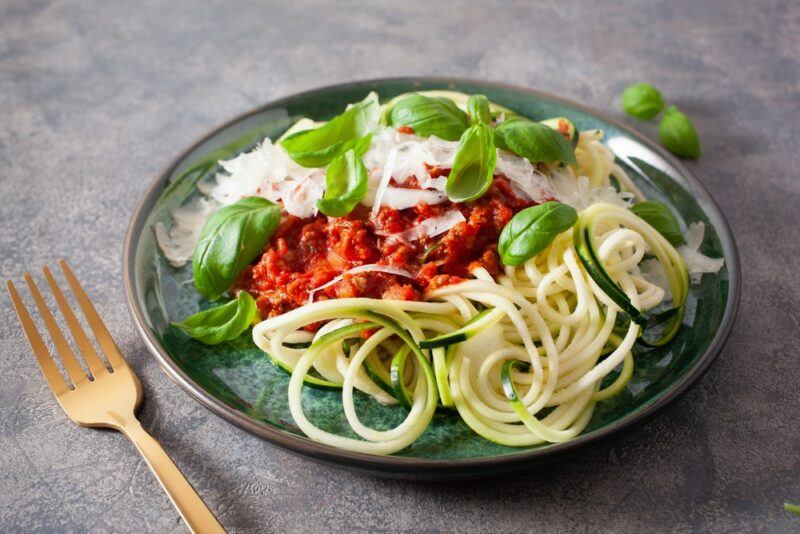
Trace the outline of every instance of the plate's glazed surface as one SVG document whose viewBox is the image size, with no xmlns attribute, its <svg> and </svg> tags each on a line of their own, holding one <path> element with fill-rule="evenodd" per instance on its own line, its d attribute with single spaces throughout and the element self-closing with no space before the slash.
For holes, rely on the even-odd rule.
<svg viewBox="0 0 800 534">
<path fill-rule="evenodd" d="M 184 153 L 147 192 L 130 225 L 125 248 L 125 278 L 128 300 L 138 327 L 149 348 L 168 374 L 200 402 L 230 421 L 289 450 L 320 460 L 389 476 L 432 478 L 484 475 L 529 467 L 578 449 L 642 421 L 673 400 L 697 380 L 720 351 L 732 325 L 739 296 L 739 266 L 735 246 L 728 225 L 707 192 L 685 168 L 641 136 L 597 112 L 551 96 L 522 89 L 475 81 L 431 79 L 391 79 L 361 82 L 326 88 L 281 99 L 222 126 Z M 299 118 L 327 119 L 341 111 L 347 103 L 360 100 L 371 90 L 378 91 L 382 102 L 406 91 L 443 88 L 486 95 L 489 99 L 536 120 L 565 115 L 580 129 L 603 129 L 609 147 L 647 197 L 668 203 L 684 225 L 698 220 L 706 223 L 706 235 L 701 251 L 712 257 L 725 257 L 725 267 L 716 275 L 705 275 L 700 284 L 691 286 L 684 324 L 675 339 L 663 349 L 637 352 L 634 376 L 621 396 L 599 404 L 589 425 L 582 435 L 568 443 L 524 449 L 496 445 L 476 435 L 453 413 L 438 413 L 419 440 L 393 457 L 379 457 L 341 451 L 306 439 L 293 423 L 286 398 L 288 376 L 271 364 L 246 333 L 236 341 L 209 348 L 168 327 L 169 321 L 182 319 L 208 305 L 195 291 L 191 282 L 191 265 L 177 270 L 169 266 L 158 250 L 152 228 L 158 221 L 170 225 L 170 211 L 198 194 L 194 185 L 217 172 L 217 161 L 251 148 L 265 136 L 276 138 Z M 340 393 L 306 388 L 303 395 L 307 413 L 321 428 L 350 435 L 341 406 Z M 363 397 L 356 401 L 362 421 L 379 429 L 400 422 L 405 414 L 401 407 L 384 407 Z"/>
</svg>

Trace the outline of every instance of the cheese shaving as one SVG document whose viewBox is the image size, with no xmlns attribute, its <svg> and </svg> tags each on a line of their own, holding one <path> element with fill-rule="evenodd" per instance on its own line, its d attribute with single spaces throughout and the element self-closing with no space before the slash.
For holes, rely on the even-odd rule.
<svg viewBox="0 0 800 534">
<path fill-rule="evenodd" d="M 678 251 L 684 259 L 691 278 L 692 283 L 696 284 L 700 282 L 703 274 L 708 273 L 717 274 L 724 264 L 724 258 L 710 258 L 698 251 L 703 241 L 705 230 L 705 226 L 703 222 L 690 223 L 686 244 L 678 247 Z"/>
<path fill-rule="evenodd" d="M 390 240 L 396 240 L 407 243 L 417 240 L 424 236 L 433 237 L 441 234 L 447 232 L 458 224 L 466 221 L 464 216 L 458 209 L 454 209 L 437 216 L 428 218 L 421 221 L 414 226 L 402 232 L 391 234 L 386 234 L 385 237 Z"/>
<path fill-rule="evenodd" d="M 412 280 L 416 276 L 405 270 L 386 265 L 372 264 L 366 264 L 351 269 L 335 277 L 328 282 L 310 291 L 309 293 L 308 304 L 312 303 L 315 293 L 333 285 L 344 279 L 345 276 L 366 272 L 379 272 L 412 278 Z"/>
</svg>

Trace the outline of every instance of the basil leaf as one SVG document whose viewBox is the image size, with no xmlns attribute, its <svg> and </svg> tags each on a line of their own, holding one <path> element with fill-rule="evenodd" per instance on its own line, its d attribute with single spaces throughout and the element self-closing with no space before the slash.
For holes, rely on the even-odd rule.
<svg viewBox="0 0 800 534">
<path fill-rule="evenodd" d="M 533 257 L 548 247 L 558 235 L 572 227 L 578 221 L 578 214 L 571 206 L 554 201 L 550 201 L 543 204 L 527 208 L 517 213 L 504 228 L 499 236 L 498 250 L 501 260 L 505 265 L 516 266 L 521 264 Z"/>
<path fill-rule="evenodd" d="M 514 119 L 505 121 L 497 126 L 495 130 L 496 141 L 498 147 L 512 152 L 527 159 L 533 163 L 560 163 L 577 164 L 572 144 L 566 140 L 562 134 L 547 125 L 522 119 Z"/>
<path fill-rule="evenodd" d="M 353 105 L 343 113 L 332 119 L 318 128 L 297 132 L 283 139 L 280 143 L 294 161 L 305 167 L 323 167 L 335 158 L 350 149 L 354 149 L 362 155 L 369 146 L 369 141 L 364 142 L 377 126 L 380 113 L 377 95 L 373 92 L 362 101 Z"/>
<path fill-rule="evenodd" d="M 785 510 L 800 516 L 800 504 L 798 503 L 794 503 L 787 501 L 784 504 L 784 508 Z"/>
<path fill-rule="evenodd" d="M 279 224 L 280 218 L 280 210 L 278 206 L 261 197 L 247 197 L 229 206 L 223 207 L 209 218 L 204 225 L 193 255 L 193 275 L 195 286 L 200 294 L 211 300 L 216 300 L 227 290 L 243 271 L 262 251 L 264 246 Z"/>
<path fill-rule="evenodd" d="M 644 201 L 636 204 L 631 207 L 631 211 L 653 227 L 674 246 L 684 245 L 685 241 L 678 223 L 674 216 L 667 206 L 660 202 L 654 201 Z"/>
<path fill-rule="evenodd" d="M 317 208 L 326 215 L 337 217 L 346 216 L 367 194 L 367 172 L 363 163 L 353 150 L 349 151 L 333 160 L 328 166 L 326 176 L 326 190 L 323 198 L 317 201 Z"/>
<path fill-rule="evenodd" d="M 237 298 L 227 303 L 192 315 L 180 323 L 171 323 L 176 327 L 184 331 L 191 337 L 207 345 L 214 345 L 237 338 L 252 324 L 256 314 L 256 305 L 252 296 L 247 291 L 240 291 Z"/>
<path fill-rule="evenodd" d="M 625 112 L 632 116 L 642 120 L 649 120 L 656 116 L 664 107 L 664 102 L 661 94 L 656 88 L 647 83 L 639 83 L 627 87 L 623 92 L 621 98 L 621 103 Z"/>
<path fill-rule="evenodd" d="M 389 115 L 390 124 L 396 126 L 407 126 L 412 128 L 416 134 L 425 137 L 434 136 L 451 141 L 458 140 L 469 125 L 469 118 L 451 99 L 436 97 L 429 97 L 418 94 L 412 94 L 402 99 L 393 106 Z"/>
<path fill-rule="evenodd" d="M 490 108 L 488 99 L 483 95 L 472 95 L 468 98 L 467 105 L 468 114 L 473 125 L 480 122 L 488 124 L 491 120 Z"/>
<path fill-rule="evenodd" d="M 687 116 L 681 112 L 674 106 L 670 106 L 666 111 L 659 126 L 659 134 L 662 144 L 671 152 L 679 157 L 690 158 L 696 158 L 700 156 L 700 146 L 698 137 L 693 125 Z"/>
<path fill-rule="evenodd" d="M 486 123 L 478 123 L 468 128 L 460 138 L 459 145 L 454 162 L 446 183 L 446 192 L 450 200 L 457 202 L 467 202 L 477 199 L 485 193 L 492 183 L 496 161 L 496 151 L 494 141 L 494 132 Z"/>
</svg>

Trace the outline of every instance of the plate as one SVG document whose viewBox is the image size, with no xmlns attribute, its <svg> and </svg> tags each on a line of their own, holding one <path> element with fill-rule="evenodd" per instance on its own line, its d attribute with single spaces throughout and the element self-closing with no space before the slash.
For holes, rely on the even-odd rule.
<svg viewBox="0 0 800 534">
<path fill-rule="evenodd" d="M 561 98 L 527 89 L 471 80 L 427 78 L 402 78 L 362 81 L 318 89 L 282 98 L 237 118 L 209 133 L 179 156 L 146 192 L 130 223 L 124 249 L 124 277 L 127 298 L 134 321 L 150 352 L 171 378 L 201 404 L 228 421 L 287 450 L 316 460 L 384 476 L 433 479 L 485 476 L 530 469 L 581 450 L 646 421 L 694 385 L 721 350 L 732 328 L 740 292 L 739 258 L 727 221 L 703 185 L 680 163 L 642 135 L 599 112 Z M 437 413 L 426 432 L 410 447 L 392 456 L 375 456 L 336 449 L 304 437 L 291 418 L 286 394 L 289 377 L 271 363 L 246 334 L 233 342 L 209 347 L 177 334 L 167 326 L 208 305 L 195 291 L 191 282 L 191 266 L 173 269 L 159 252 L 152 227 L 158 222 L 171 224 L 170 211 L 197 194 L 195 183 L 217 172 L 217 162 L 254 147 L 264 136 L 276 138 L 299 118 L 329 119 L 351 102 L 360 101 L 369 91 L 377 91 L 383 101 L 403 92 L 442 89 L 485 94 L 489 99 L 534 119 L 567 116 L 580 129 L 604 129 L 606 143 L 646 196 L 669 204 L 685 225 L 698 220 L 706 223 L 706 236 L 701 251 L 708 256 L 725 258 L 725 267 L 716 275 L 704 275 L 701 283 L 690 288 L 683 328 L 668 346 L 637 356 L 635 373 L 623 394 L 599 404 L 585 432 L 570 442 L 527 448 L 511 448 L 488 442 L 470 430 L 455 413 Z M 347 427 L 338 393 L 305 388 L 304 403 L 316 422 L 328 430 L 344 432 Z M 356 405 L 365 424 L 401 421 L 404 415 L 402 407 L 383 407 L 362 397 Z"/>
</svg>

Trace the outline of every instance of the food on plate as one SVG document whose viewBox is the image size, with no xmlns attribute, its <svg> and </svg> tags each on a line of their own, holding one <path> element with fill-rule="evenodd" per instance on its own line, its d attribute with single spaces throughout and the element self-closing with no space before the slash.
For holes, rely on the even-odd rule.
<svg viewBox="0 0 800 534">
<path fill-rule="evenodd" d="M 202 194 L 173 212 L 173 225 L 156 224 L 155 233 L 166 259 L 177 268 L 191 262 L 195 288 L 205 299 L 222 303 L 173 324 L 202 343 L 217 344 L 239 337 L 253 322 L 252 340 L 276 366 L 290 374 L 287 395 L 293 421 L 310 438 L 342 449 L 388 455 L 409 446 L 424 432 L 437 410 L 451 412 L 482 437 L 505 446 L 525 446 L 566 441 L 582 433 L 597 406 L 626 387 L 634 368 L 633 346 L 653 347 L 667 344 L 680 329 L 690 285 L 705 273 L 717 273 L 723 262 L 700 253 L 704 230 L 701 222 L 684 229 L 666 205 L 646 199 L 604 144 L 601 130 L 579 131 L 567 117 L 536 121 L 490 101 L 484 96 L 435 90 L 398 96 L 382 104 L 373 92 L 325 123 L 302 118 L 278 139 L 265 139 L 253 149 L 223 162 L 213 180 L 196 185 Z M 351 432 L 341 436 L 319 428 L 301 402 L 306 387 L 338 391 Z M 392 429 L 373 429 L 360 422 L 354 401 L 359 394 L 406 412 L 404 420 Z"/>
</svg>

